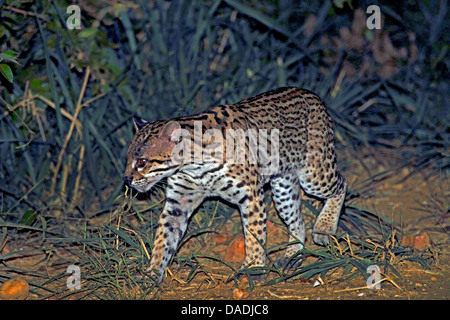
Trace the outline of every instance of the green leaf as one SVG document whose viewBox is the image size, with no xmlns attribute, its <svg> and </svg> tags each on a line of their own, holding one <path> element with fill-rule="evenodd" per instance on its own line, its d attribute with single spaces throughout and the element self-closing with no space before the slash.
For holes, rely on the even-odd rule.
<svg viewBox="0 0 450 320">
<path fill-rule="evenodd" d="M 121 238 L 128 244 L 132 247 L 137 249 L 140 250 L 141 250 L 140 245 L 133 240 L 129 235 L 122 231 L 111 226 L 107 225 L 105 226 L 111 231 L 118 235 Z"/>
<path fill-rule="evenodd" d="M 5 57 L 8 56 L 12 58 L 13 58 L 18 54 L 13 50 L 9 50 L 3 53 L 3 54 Z"/>
<path fill-rule="evenodd" d="M 87 38 L 92 36 L 96 34 L 97 30 L 97 28 L 87 28 L 79 32 L 78 36 L 80 37 L 78 38 Z"/>
<path fill-rule="evenodd" d="M 6 64 L 0 64 L 0 72 L 11 84 L 13 81 L 13 74 L 11 68 Z"/>
<path fill-rule="evenodd" d="M 30 226 L 35 222 L 37 217 L 38 217 L 38 212 L 34 210 L 29 210 L 25 212 L 20 221 L 20 224 L 24 224 L 25 225 Z"/>
<path fill-rule="evenodd" d="M 18 64 L 19 64 L 16 59 L 17 54 L 16 52 L 12 50 L 9 50 L 3 53 L 0 53 L 0 62 L 4 60 L 9 60 L 7 61 L 12 62 Z"/>
</svg>

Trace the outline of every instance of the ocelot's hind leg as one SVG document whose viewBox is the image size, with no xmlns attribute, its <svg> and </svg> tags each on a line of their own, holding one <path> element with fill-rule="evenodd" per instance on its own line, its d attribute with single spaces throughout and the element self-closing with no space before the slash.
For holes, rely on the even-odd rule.
<svg viewBox="0 0 450 320">
<path fill-rule="evenodd" d="M 329 241 L 329 234 L 334 234 L 337 229 L 340 213 L 345 199 L 347 184 L 346 179 L 336 170 L 332 170 L 334 171 L 328 174 L 329 178 L 324 177 L 322 173 L 303 174 L 299 174 L 300 181 L 303 189 L 306 193 L 320 198 L 325 200 L 325 204 L 316 220 L 313 230 L 313 238 L 314 242 L 320 245 L 326 245 Z"/>
<path fill-rule="evenodd" d="M 326 197 L 325 196 L 326 200 L 325 204 L 316 220 L 313 230 L 313 236 L 314 242 L 321 245 L 326 245 L 329 241 L 329 237 L 327 234 L 336 232 L 340 213 L 345 199 L 347 183 L 345 178 L 338 173 L 338 186 L 332 195 Z"/>
<path fill-rule="evenodd" d="M 301 167 L 298 171 L 298 176 L 301 186 L 306 193 L 320 198 L 325 200 L 325 204 L 316 220 L 313 230 L 313 236 L 314 242 L 321 245 L 326 245 L 329 241 L 329 234 L 336 233 L 340 213 L 344 203 L 347 184 L 346 180 L 339 172 L 337 168 L 337 161 L 334 144 L 334 138 L 330 120 L 316 114 L 311 116 L 313 120 L 306 128 L 309 133 L 309 139 L 306 143 L 304 149 L 305 155 L 302 161 Z"/>
</svg>

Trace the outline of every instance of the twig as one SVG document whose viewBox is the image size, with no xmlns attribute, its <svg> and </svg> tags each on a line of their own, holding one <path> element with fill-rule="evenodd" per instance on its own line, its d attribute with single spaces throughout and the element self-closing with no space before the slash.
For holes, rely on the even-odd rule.
<svg viewBox="0 0 450 320">
<path fill-rule="evenodd" d="M 372 98 L 367 101 L 361 106 L 357 108 L 357 111 L 360 113 L 364 111 L 371 106 L 377 103 L 378 102 L 376 98 Z"/>
<path fill-rule="evenodd" d="M 350 252 L 351 252 L 351 256 L 354 257 L 354 253 L 352 249 L 351 243 L 348 232 L 346 235 L 346 240 L 349 246 Z"/>
<path fill-rule="evenodd" d="M 73 131 L 76 122 L 75 122 L 82 107 L 81 103 L 84 96 L 85 91 L 90 73 L 90 69 L 88 65 L 86 72 L 82 88 L 79 97 L 73 120 L 69 129 L 69 131 L 65 139 L 63 147 L 59 155 L 57 164 L 56 166 L 54 175 L 52 179 L 51 192 L 51 194 L 53 194 L 55 190 L 57 177 L 62 164 L 62 160 L 69 142 L 71 138 Z"/>
<path fill-rule="evenodd" d="M 3 112 L 3 115 L 6 116 L 10 113 L 21 107 L 26 107 L 28 102 L 30 102 L 37 98 L 46 104 L 50 107 L 54 109 L 56 109 L 55 103 L 43 96 L 38 94 L 33 95 L 29 92 L 29 98 L 25 98 L 12 107 L 8 109 Z M 65 110 L 61 108 L 61 114 L 71 121 L 74 121 L 74 117 L 68 112 Z M 81 132 L 80 127 L 81 129 L 81 123 L 77 120 L 75 120 L 78 132 Z M 82 105 L 83 107 L 87 105 L 92 99 Z"/>
<path fill-rule="evenodd" d="M 305 298 L 303 297 L 293 295 L 281 296 L 274 293 L 269 290 L 266 291 L 270 294 L 270 295 L 280 299 L 298 299 L 305 300 Z"/>
<path fill-rule="evenodd" d="M 174 282 L 172 281 L 177 281 L 178 283 L 182 285 L 186 285 L 188 283 L 184 281 L 175 276 L 174 275 L 171 271 L 170 268 L 167 268 L 166 270 L 167 272 L 171 277 L 170 283 Z"/>
<path fill-rule="evenodd" d="M 352 291 L 366 289 L 372 289 L 372 287 L 374 287 L 382 282 L 387 280 L 388 281 L 393 284 L 396 288 L 402 291 L 403 291 L 393 280 L 387 277 L 386 277 L 372 284 L 371 283 L 371 287 L 366 286 L 353 288 L 339 290 L 335 290 L 334 293 L 341 292 Z"/>
<path fill-rule="evenodd" d="M 141 245 L 146 255 L 147 259 L 149 259 L 149 261 L 151 257 L 149 253 L 146 248 L 145 244 L 141 237 L 137 232 L 130 228 L 127 228 L 122 226 L 118 226 L 118 228 L 122 228 L 123 229 L 131 232 L 134 233 L 140 242 Z"/>
<path fill-rule="evenodd" d="M 47 22 L 48 22 L 52 21 L 47 16 L 40 14 L 36 14 L 32 12 L 25 11 L 11 6 L 4 6 L 3 9 L 11 11 L 27 16 L 35 16 Z"/>
<path fill-rule="evenodd" d="M 337 238 L 332 235 L 329 235 L 334 241 L 336 245 L 336 246 L 338 249 L 340 254 L 342 255 L 343 253 L 343 251 L 337 239 Z"/>
<path fill-rule="evenodd" d="M 78 190 L 80 185 L 82 169 L 83 165 L 85 150 L 85 146 L 83 143 L 80 148 L 80 152 L 78 164 L 77 169 L 77 173 L 78 173 L 76 178 L 75 183 L 73 194 L 73 203 L 77 200 L 78 196 Z"/>
<path fill-rule="evenodd" d="M 83 102 L 82 107 L 86 107 L 94 101 L 104 96 L 110 92 L 104 92 L 90 99 L 84 103 Z"/>
</svg>

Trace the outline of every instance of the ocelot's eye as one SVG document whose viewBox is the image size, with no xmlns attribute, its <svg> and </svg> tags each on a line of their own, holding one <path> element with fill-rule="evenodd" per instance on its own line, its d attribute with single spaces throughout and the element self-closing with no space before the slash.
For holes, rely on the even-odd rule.
<svg viewBox="0 0 450 320">
<path fill-rule="evenodd" d="M 136 168 L 139 169 L 144 168 L 148 161 L 147 159 L 139 158 L 141 159 L 137 159 L 136 162 Z"/>
</svg>

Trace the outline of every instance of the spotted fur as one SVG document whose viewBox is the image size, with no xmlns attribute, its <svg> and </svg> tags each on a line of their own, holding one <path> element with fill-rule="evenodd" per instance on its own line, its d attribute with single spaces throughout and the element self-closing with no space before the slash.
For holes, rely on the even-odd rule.
<svg viewBox="0 0 450 320">
<path fill-rule="evenodd" d="M 284 87 L 244 100 L 233 105 L 221 105 L 201 114 L 160 121 L 148 122 L 139 118 L 135 120 L 137 131 L 128 151 L 124 182 L 140 192 L 145 192 L 163 178 L 167 178 L 166 202 L 158 223 L 149 271 L 159 282 L 186 230 L 189 219 L 193 212 L 207 197 L 218 196 L 238 206 L 240 211 L 245 238 L 246 255 L 242 267 L 265 265 L 266 221 L 263 199 L 263 185 L 270 184 L 276 209 L 289 230 L 291 241 L 298 241 L 286 250 L 285 261 L 303 247 L 305 239 L 305 225 L 300 209 L 302 189 L 308 194 L 324 199 L 325 204 L 313 228 L 313 238 L 316 243 L 324 245 L 329 241 L 327 233 L 335 233 L 346 190 L 346 179 L 337 171 L 332 122 L 324 104 L 318 96 L 309 91 L 291 87 Z M 278 171 L 263 175 L 261 163 L 252 163 L 246 159 L 244 163 L 214 162 L 203 162 L 175 163 L 170 159 L 176 143 L 173 138 L 179 128 L 187 130 L 192 136 L 196 135 L 194 121 L 201 121 L 203 133 L 212 128 L 222 131 L 224 137 L 227 129 L 266 129 L 268 137 L 273 129 L 279 129 L 279 146 L 272 146 L 268 140 L 268 148 L 279 147 L 279 160 Z M 205 137 L 197 147 L 204 148 L 212 142 Z M 246 153 L 251 151 L 246 141 L 245 148 Z"/>
</svg>

